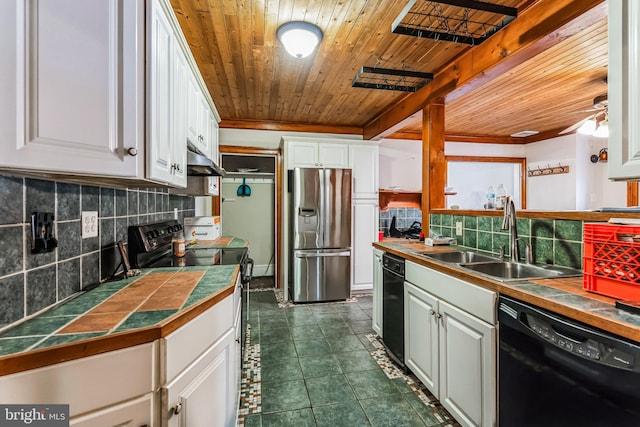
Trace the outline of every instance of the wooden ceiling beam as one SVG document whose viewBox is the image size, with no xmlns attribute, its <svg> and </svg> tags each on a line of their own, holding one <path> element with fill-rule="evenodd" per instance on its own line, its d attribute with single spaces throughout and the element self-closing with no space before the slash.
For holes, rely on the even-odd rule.
<svg viewBox="0 0 640 427">
<path fill-rule="evenodd" d="M 560 135 L 564 128 L 548 131 L 525 137 L 516 137 L 495 135 L 467 134 L 461 134 L 445 133 L 445 141 L 450 142 L 481 143 L 504 144 L 526 144 L 546 140 L 565 135 Z M 387 139 L 422 140 L 422 133 L 411 131 L 399 131 L 384 137 Z"/>
<path fill-rule="evenodd" d="M 220 128 L 240 129 L 263 130 L 283 131 L 292 132 L 329 133 L 337 134 L 362 135 L 363 129 L 359 127 L 351 126 L 311 124 L 303 123 L 282 122 L 254 120 L 222 120 L 219 124 Z"/>
<path fill-rule="evenodd" d="M 396 131 L 395 125 L 424 108 L 431 100 L 441 97 L 446 97 L 446 102 L 452 101 L 521 64 L 529 59 L 606 17 L 606 5 L 603 0 L 541 0 L 525 10 L 522 14 L 503 29 L 478 46 L 471 48 L 435 75 L 434 80 L 418 91 L 406 97 L 365 125 L 363 135 L 365 139 L 379 139 Z"/>
</svg>

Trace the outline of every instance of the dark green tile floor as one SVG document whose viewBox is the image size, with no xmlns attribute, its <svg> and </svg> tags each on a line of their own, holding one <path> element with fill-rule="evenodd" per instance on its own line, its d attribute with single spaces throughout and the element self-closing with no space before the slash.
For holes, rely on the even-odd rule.
<svg viewBox="0 0 640 427">
<path fill-rule="evenodd" d="M 248 292 L 248 336 L 245 340 L 245 361 L 243 371 L 243 389 L 239 421 L 239 425 L 264 427 L 309 426 L 354 427 L 369 426 L 457 426 L 450 416 L 413 376 L 405 376 L 388 360 L 371 327 L 372 296 L 356 297 L 356 301 L 305 305 L 279 304 L 273 289 Z"/>
</svg>

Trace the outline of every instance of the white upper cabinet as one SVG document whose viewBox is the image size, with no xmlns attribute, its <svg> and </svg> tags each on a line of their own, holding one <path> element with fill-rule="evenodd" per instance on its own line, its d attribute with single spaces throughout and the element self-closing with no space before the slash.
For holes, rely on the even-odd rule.
<svg viewBox="0 0 640 427">
<path fill-rule="evenodd" d="M 210 106 L 206 97 L 197 82 L 195 75 L 192 76 L 189 82 L 188 109 L 188 141 L 194 149 L 217 163 L 218 163 L 218 122 L 211 107 Z"/>
<path fill-rule="evenodd" d="M 12 169 L 80 176 L 94 176 L 141 181 L 149 180 L 177 187 L 186 186 L 186 146 L 195 130 L 201 137 L 199 150 L 210 158 L 214 137 L 217 145 L 217 113 L 204 86 L 199 72 L 168 0 L 104 0 L 89 2 L 84 0 L 31 1 L 13 0 L 5 3 L 0 22 L 0 50 L 3 60 L 0 64 L 0 88 L 5 96 L 0 97 L 0 169 Z M 197 99 L 198 115 L 191 114 L 193 96 Z"/>
<path fill-rule="evenodd" d="M 377 144 L 373 143 L 369 145 L 349 145 L 349 166 L 353 171 L 353 181 L 352 192 L 354 198 L 373 198 L 378 199 L 378 193 L 379 181 L 378 176 L 379 166 L 378 168 L 379 149 Z"/>
<path fill-rule="evenodd" d="M 148 97 L 148 137 L 147 156 L 149 164 L 150 177 L 157 180 L 171 182 L 174 168 L 172 162 L 172 150 L 171 145 L 173 140 L 172 129 L 172 81 L 173 33 L 170 25 L 161 7 L 157 2 L 151 1 L 149 33 L 149 58 Z"/>
<path fill-rule="evenodd" d="M 314 142 L 310 141 L 288 141 L 286 147 L 287 169 L 292 169 L 297 167 L 304 168 L 349 168 L 349 145 L 345 143 Z"/>
<path fill-rule="evenodd" d="M 640 2 L 629 0 L 610 0 L 608 4 L 608 45 L 609 49 L 608 78 L 609 129 L 608 150 L 609 157 L 608 162 L 609 178 L 615 180 L 635 180 L 640 179 L 640 123 L 638 119 L 640 112 L 640 31 Z"/>
<path fill-rule="evenodd" d="M 0 167 L 123 177 L 135 177 L 144 172 L 142 149 L 143 138 L 144 58 L 137 53 L 144 50 L 144 1 L 111 1 L 88 2 L 84 0 L 32 1 L 5 1 L 0 19 L 0 51 L 3 59 L 0 65 L 3 89 L 0 101 L 0 112 L 3 118 L 0 125 Z"/>
</svg>

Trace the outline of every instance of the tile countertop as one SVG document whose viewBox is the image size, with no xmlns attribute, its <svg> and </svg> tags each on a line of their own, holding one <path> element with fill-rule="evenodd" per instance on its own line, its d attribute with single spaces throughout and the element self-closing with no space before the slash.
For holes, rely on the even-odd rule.
<svg viewBox="0 0 640 427">
<path fill-rule="evenodd" d="M 224 237 L 224 236 L 214 240 L 191 240 L 188 244 L 188 248 L 199 249 L 234 248 L 248 248 L 249 244 L 247 240 L 241 238 L 235 237 Z"/>
<path fill-rule="evenodd" d="M 0 334 L 0 376 L 150 342 L 166 336 L 234 292 L 235 285 L 239 270 L 238 264 L 217 266 L 144 269 L 141 275 L 117 281 L 107 282 L 89 291 L 80 294 L 63 304 L 48 310 Z"/>
<path fill-rule="evenodd" d="M 629 313 L 615 308 L 615 299 L 584 290 L 582 286 L 583 279 L 579 277 L 548 279 L 540 279 L 505 283 L 487 278 L 452 264 L 436 261 L 421 255 L 417 252 L 437 252 L 450 251 L 456 247 L 438 246 L 428 246 L 421 242 L 411 241 L 404 239 L 390 239 L 372 244 L 376 248 L 397 255 L 411 261 L 496 292 L 534 305 L 624 337 L 640 342 L 640 316 Z"/>
</svg>

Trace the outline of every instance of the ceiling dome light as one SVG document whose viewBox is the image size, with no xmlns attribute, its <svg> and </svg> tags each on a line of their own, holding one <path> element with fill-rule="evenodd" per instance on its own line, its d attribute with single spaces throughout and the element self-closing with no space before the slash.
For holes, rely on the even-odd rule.
<svg viewBox="0 0 640 427">
<path fill-rule="evenodd" d="M 281 25 L 277 30 L 276 35 L 283 45 L 289 54 L 297 58 L 303 58 L 309 56 L 315 49 L 322 39 L 323 35 L 321 30 L 315 25 L 307 22 L 299 21 L 292 21 Z"/>
</svg>

